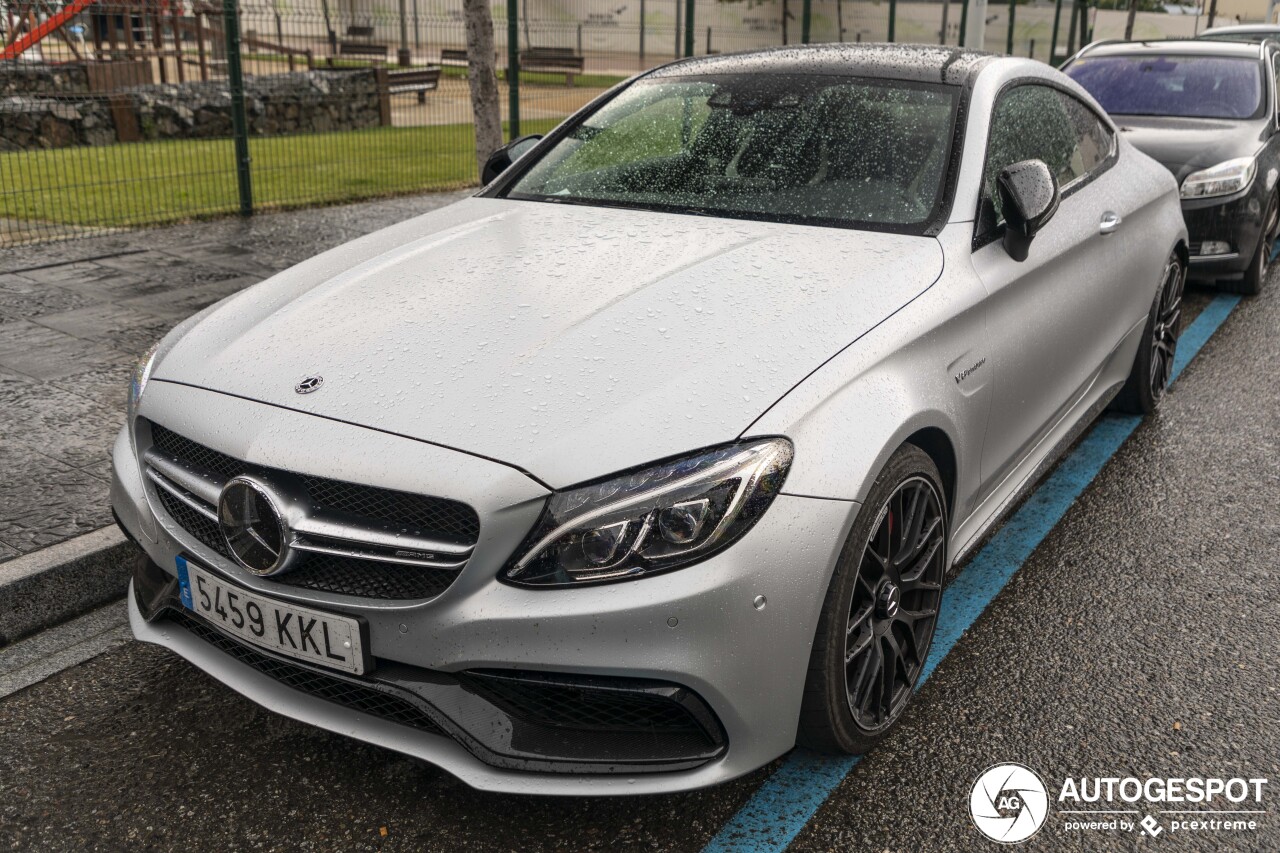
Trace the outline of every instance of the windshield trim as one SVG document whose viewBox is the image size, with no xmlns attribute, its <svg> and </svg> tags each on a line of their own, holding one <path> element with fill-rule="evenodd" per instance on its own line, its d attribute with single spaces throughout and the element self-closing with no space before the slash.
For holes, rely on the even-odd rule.
<svg viewBox="0 0 1280 853">
<path fill-rule="evenodd" d="M 1259 91 L 1258 105 L 1253 114 L 1243 117 L 1202 116 L 1152 112 L 1130 112 L 1108 111 L 1108 115 L 1137 117 L 1182 119 L 1206 121 L 1233 121 L 1240 122 L 1255 121 L 1267 116 L 1268 93 L 1267 70 L 1262 59 L 1254 56 L 1230 55 L 1166 53 L 1155 54 L 1133 53 L 1109 53 L 1104 55 L 1082 57 L 1072 64 L 1071 68 L 1063 69 L 1077 84 L 1083 86 L 1101 105 L 1101 100 L 1078 79 L 1071 75 L 1071 70 L 1082 66 L 1089 62 L 1113 59 L 1140 60 L 1145 59 L 1157 60 L 1164 59 L 1208 59 L 1249 63 L 1253 63 L 1258 73 Z"/>
<path fill-rule="evenodd" d="M 953 94 L 943 173 L 940 177 L 937 197 L 933 209 L 918 223 L 890 223 L 754 211 L 702 209 L 695 206 L 531 194 L 512 192 L 513 186 L 558 143 L 584 124 L 609 102 L 626 90 L 650 77 L 659 66 L 605 93 L 562 122 L 530 151 L 478 195 L 487 198 L 657 212 L 662 213 L 865 231 L 895 233 L 916 236 L 935 236 L 946 221 L 952 207 L 956 175 L 963 146 L 964 122 L 971 85 L 827 72 L 805 72 L 807 76 L 859 81 Z M 663 75 L 662 81 L 744 75 L 751 72 L 729 72 L 716 74 Z"/>
</svg>

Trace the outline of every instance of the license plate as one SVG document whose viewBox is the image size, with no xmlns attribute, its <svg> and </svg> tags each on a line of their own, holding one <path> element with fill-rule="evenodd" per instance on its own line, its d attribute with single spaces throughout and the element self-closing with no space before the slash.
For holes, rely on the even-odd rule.
<svg viewBox="0 0 1280 853">
<path fill-rule="evenodd" d="M 355 619 L 276 601 L 228 582 L 219 576 L 179 556 L 177 564 L 182 604 L 225 633 L 281 655 L 358 675 L 365 672 L 365 654 L 360 622 Z"/>
</svg>

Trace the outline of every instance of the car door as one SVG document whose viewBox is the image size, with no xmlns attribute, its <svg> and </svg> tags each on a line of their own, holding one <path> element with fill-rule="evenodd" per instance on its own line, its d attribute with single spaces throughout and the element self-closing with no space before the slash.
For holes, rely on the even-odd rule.
<svg viewBox="0 0 1280 853">
<path fill-rule="evenodd" d="M 1120 170 L 1110 168 L 1118 160 L 1118 144 L 1110 127 L 1076 96 L 1043 82 L 1023 82 L 1003 91 L 995 103 L 971 261 L 988 291 L 990 350 L 994 363 L 994 392 L 982 463 L 984 494 L 996 488 L 1086 391 L 1102 364 L 1132 324 L 1131 297 L 1126 301 L 1125 277 L 1135 272 L 1117 236 L 1136 204 L 1127 203 Z M 1003 223 L 994 181 L 1003 167 L 1027 159 L 1043 159 L 1058 179 L 1062 197 L 1058 211 L 1033 241 L 1027 260 L 1016 263 L 1002 247 Z"/>
</svg>

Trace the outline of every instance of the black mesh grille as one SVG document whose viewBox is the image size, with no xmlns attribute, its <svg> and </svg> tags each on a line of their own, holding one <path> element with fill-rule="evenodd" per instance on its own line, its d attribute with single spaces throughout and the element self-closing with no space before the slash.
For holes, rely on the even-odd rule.
<svg viewBox="0 0 1280 853">
<path fill-rule="evenodd" d="M 305 562 L 279 579 L 263 578 L 263 583 L 276 583 L 283 587 L 292 587 L 359 597 L 404 600 L 431 598 L 443 592 L 457 576 L 457 571 L 397 565 L 329 555 L 308 555 Z M 163 507 L 175 522 L 203 544 L 228 559 L 232 559 L 217 524 L 162 489 L 155 489 Z"/>
<path fill-rule="evenodd" d="M 715 738 L 690 712 L 688 708 L 667 692 L 602 686 L 598 684 L 573 684 L 532 673 L 511 673 L 478 670 L 464 673 L 463 677 L 469 686 L 518 719 L 541 725 L 587 731 L 686 733 L 697 733 L 711 741 Z"/>
<path fill-rule="evenodd" d="M 316 508 L 358 516 L 386 527 L 415 529 L 432 537 L 467 545 L 474 544 L 479 534 L 479 519 L 472 507 L 457 501 L 308 476 L 302 479 Z M 226 480 L 249 471 L 253 467 L 188 439 L 153 422 L 151 426 L 153 444 L 158 450 L 191 466 L 207 470 Z M 269 471 L 273 469 L 262 468 L 253 470 Z"/>
<path fill-rule="evenodd" d="M 478 536 L 478 516 L 469 506 L 455 501 L 358 485 L 315 477 L 300 477 L 317 508 L 360 518 L 373 526 L 415 529 L 439 538 L 472 545 Z M 359 597 L 392 600 L 414 600 L 432 598 L 444 591 L 458 577 L 458 571 L 387 563 L 350 557 L 308 554 L 297 567 L 278 579 L 263 579 L 281 586 Z M 225 480 L 249 471 L 251 467 L 226 455 L 200 445 L 157 424 L 151 424 L 153 443 L 158 450 L 192 467 L 204 469 Z M 227 559 L 233 559 L 216 523 L 159 487 L 155 491 L 166 513 L 199 542 Z"/>
<path fill-rule="evenodd" d="M 360 597 L 400 600 L 431 598 L 443 592 L 458 575 L 458 571 L 381 563 L 353 558 L 318 554 L 312 554 L 297 568 L 282 576 L 280 580 L 290 586 Z"/>
<path fill-rule="evenodd" d="M 288 662 L 261 652 L 227 636 L 182 611 L 168 610 L 167 617 L 219 650 L 288 687 L 321 699 L 393 722 L 430 733 L 444 734 L 425 711 L 406 699 L 379 689 Z"/>
<path fill-rule="evenodd" d="M 195 468 L 201 468 L 217 475 L 224 481 L 246 472 L 248 466 L 231 457 L 192 441 L 154 422 L 151 427 L 153 445 L 163 453 L 177 458 Z"/>
<path fill-rule="evenodd" d="M 232 556 L 225 544 L 218 525 L 206 516 L 187 505 L 164 489 L 158 487 L 155 492 L 167 514 L 181 527 L 206 546 L 230 560 Z"/>
</svg>

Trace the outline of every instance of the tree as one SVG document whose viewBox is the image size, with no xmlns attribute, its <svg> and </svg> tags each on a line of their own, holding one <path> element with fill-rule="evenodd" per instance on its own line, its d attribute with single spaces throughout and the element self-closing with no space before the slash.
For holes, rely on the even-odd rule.
<svg viewBox="0 0 1280 853">
<path fill-rule="evenodd" d="M 481 170 L 490 155 L 503 144 L 499 96 L 495 67 L 495 50 L 493 24 L 489 0 L 463 0 L 468 54 L 468 79 L 474 119 L 476 157 Z"/>
</svg>

